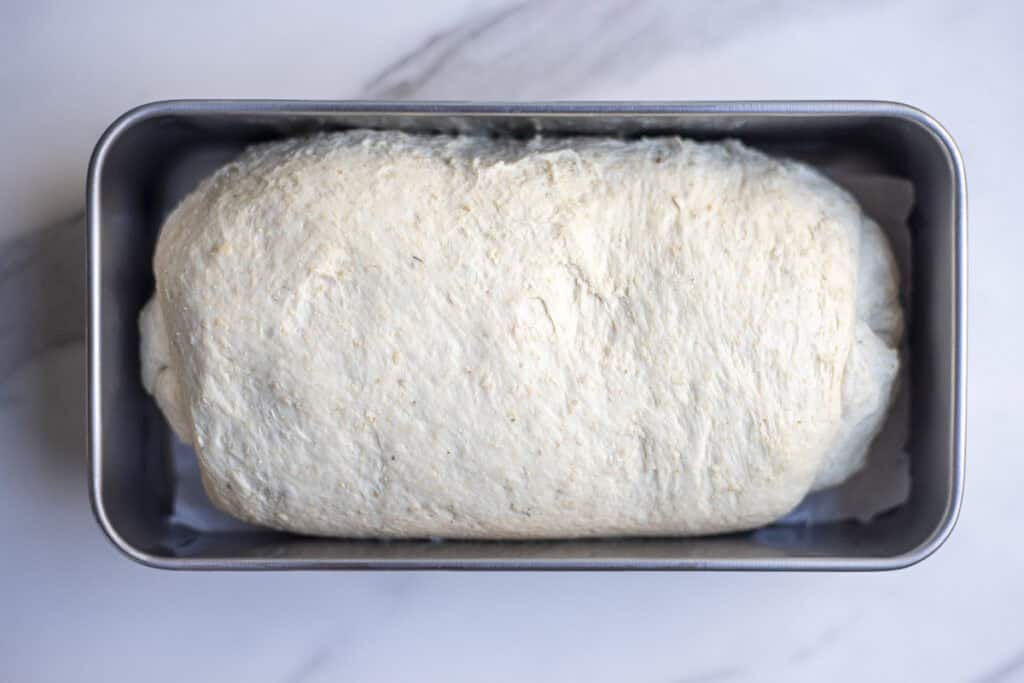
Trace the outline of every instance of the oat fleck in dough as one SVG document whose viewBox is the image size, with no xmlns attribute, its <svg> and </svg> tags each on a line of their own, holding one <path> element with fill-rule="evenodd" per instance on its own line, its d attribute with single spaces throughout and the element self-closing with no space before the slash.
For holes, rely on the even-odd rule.
<svg viewBox="0 0 1024 683">
<path fill-rule="evenodd" d="M 218 507 L 244 520 L 294 532 L 360 537 L 524 538 L 713 533 L 757 527 L 786 514 L 811 490 L 839 483 L 859 468 L 891 401 L 902 323 L 893 258 L 882 233 L 847 194 L 807 165 L 768 157 L 737 142 L 699 143 L 673 137 L 628 141 L 600 138 L 500 140 L 357 130 L 256 146 L 198 186 L 166 220 L 155 255 L 156 294 L 141 314 L 143 377 L 179 436 L 196 448 L 207 493 Z"/>
</svg>

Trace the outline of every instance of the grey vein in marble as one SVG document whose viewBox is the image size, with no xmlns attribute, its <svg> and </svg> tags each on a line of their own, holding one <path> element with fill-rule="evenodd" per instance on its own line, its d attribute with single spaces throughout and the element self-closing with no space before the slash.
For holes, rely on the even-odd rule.
<svg viewBox="0 0 1024 683">
<path fill-rule="evenodd" d="M 711 0 L 680 2 L 661 0 L 601 0 L 586 4 L 560 0 L 510 5 L 468 18 L 433 36 L 370 79 L 363 90 L 366 97 L 385 99 L 551 99 L 582 91 L 594 81 L 626 80 L 674 52 L 702 53 L 750 32 L 763 30 L 773 25 L 843 10 L 846 5 L 836 0 L 810 4 L 796 0 L 739 0 L 724 3 Z M 677 99 L 700 98 L 700 93 L 680 93 Z"/>
<path fill-rule="evenodd" d="M 861 615 L 858 611 L 838 623 L 828 626 L 821 630 L 813 640 L 795 651 L 788 657 L 787 664 L 794 665 L 825 653 L 830 647 L 839 644 L 844 633 L 860 620 Z"/>
<path fill-rule="evenodd" d="M 0 382 L 30 358 L 52 348 L 83 338 L 85 334 L 85 237 L 84 216 L 78 215 L 41 230 L 34 231 L 6 243 L 0 253 L 0 309 L 5 313 L 0 326 Z"/>
<path fill-rule="evenodd" d="M 993 670 L 989 672 L 977 679 L 978 683 L 1002 683 L 1008 681 L 1013 681 L 1024 680 L 1024 647 L 1022 647 L 1010 657 Z"/>
<path fill-rule="evenodd" d="M 306 657 L 302 659 L 291 674 L 285 679 L 285 683 L 306 683 L 318 677 L 329 669 L 333 658 L 333 649 L 328 644 L 313 649 Z"/>
<path fill-rule="evenodd" d="M 744 673 L 741 669 L 730 667 L 725 668 L 716 669 L 691 675 L 688 674 L 674 680 L 673 683 L 721 683 L 722 681 L 733 680 Z"/>
</svg>

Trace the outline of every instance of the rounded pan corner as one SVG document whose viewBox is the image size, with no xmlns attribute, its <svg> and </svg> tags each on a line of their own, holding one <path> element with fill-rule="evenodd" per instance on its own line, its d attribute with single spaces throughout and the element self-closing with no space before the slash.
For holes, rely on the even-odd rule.
<svg viewBox="0 0 1024 683">
<path fill-rule="evenodd" d="M 169 570 L 184 568 L 180 560 L 155 555 L 137 547 L 120 534 L 108 515 L 98 489 L 97 483 L 93 480 L 90 485 L 90 496 L 93 515 L 103 533 L 115 548 L 127 557 L 141 565 L 152 568 Z"/>
<path fill-rule="evenodd" d="M 891 101 L 880 102 L 892 115 L 913 123 L 929 131 L 943 142 L 949 153 L 957 181 L 962 186 L 965 175 L 963 158 L 955 139 L 952 134 L 937 118 L 920 108 L 906 103 Z"/>
<path fill-rule="evenodd" d="M 881 570 L 898 570 L 912 567 L 929 558 L 939 550 L 947 541 L 958 521 L 960 508 L 960 497 L 958 496 L 953 508 L 944 520 L 943 524 L 936 529 L 927 540 L 910 551 L 886 560 L 884 565 L 877 567 Z"/>
<path fill-rule="evenodd" d="M 142 122 L 173 110 L 181 105 L 183 101 L 173 100 L 161 100 L 147 103 L 133 107 L 122 114 L 109 124 L 99 138 L 91 153 L 87 174 L 87 192 L 90 202 L 94 197 L 94 193 L 98 188 L 97 182 L 104 160 L 109 149 L 126 130 Z"/>
<path fill-rule="evenodd" d="M 882 571 L 890 571 L 910 568 L 933 556 L 947 541 L 958 523 L 962 505 L 964 484 L 963 470 L 965 465 L 961 450 L 957 465 L 954 470 L 954 480 L 951 484 L 951 493 L 949 503 L 941 521 L 924 541 L 907 552 L 877 561 L 871 569 Z"/>
</svg>

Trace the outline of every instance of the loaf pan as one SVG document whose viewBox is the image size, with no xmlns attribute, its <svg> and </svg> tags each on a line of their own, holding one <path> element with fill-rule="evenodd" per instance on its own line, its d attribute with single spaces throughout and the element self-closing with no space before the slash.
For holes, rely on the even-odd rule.
<svg viewBox="0 0 1024 683">
<path fill-rule="evenodd" d="M 903 104 L 879 102 L 451 103 L 410 103 L 315 101 L 173 101 L 148 104 L 124 113 L 101 137 L 92 156 L 88 176 L 88 440 L 91 498 L 96 520 L 115 545 L 128 556 L 149 566 L 182 569 L 625 569 L 648 570 L 879 570 L 910 566 L 939 548 L 954 527 L 962 494 L 965 459 L 966 196 L 963 163 L 951 136 L 929 115 Z M 735 138 L 782 155 L 827 158 L 831 150 L 853 155 L 866 167 L 910 180 L 916 201 L 910 217 L 913 301 L 907 313 L 909 350 L 911 492 L 907 503 L 866 523 L 852 521 L 802 526 L 775 526 L 753 532 L 714 537 L 545 541 L 541 542 L 387 541 L 313 539 L 255 529 L 200 531 L 174 515 L 175 470 L 171 465 L 173 435 L 140 383 L 137 314 L 154 289 L 151 260 L 160 224 L 171 208 L 197 181 L 251 143 L 317 131 L 357 127 L 487 134 L 602 134 L 624 136 L 675 134 L 703 139 Z"/>
</svg>

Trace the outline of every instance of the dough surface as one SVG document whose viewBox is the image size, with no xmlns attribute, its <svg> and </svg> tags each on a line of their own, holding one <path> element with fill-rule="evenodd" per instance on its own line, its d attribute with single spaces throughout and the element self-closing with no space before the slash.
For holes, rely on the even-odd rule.
<svg viewBox="0 0 1024 683">
<path fill-rule="evenodd" d="M 689 535 L 751 529 L 786 515 L 809 491 L 839 483 L 858 469 L 887 412 L 898 367 L 902 320 L 894 261 L 882 232 L 844 191 L 805 164 L 768 157 L 737 142 L 699 143 L 670 136 L 633 141 L 579 137 L 527 141 L 354 130 L 255 146 L 202 183 L 168 216 L 153 259 L 157 292 L 141 314 L 143 380 L 181 439 L 195 446 L 207 494 L 219 508 L 249 522 L 302 533 L 356 537 L 537 538 L 615 535 Z"/>
</svg>

